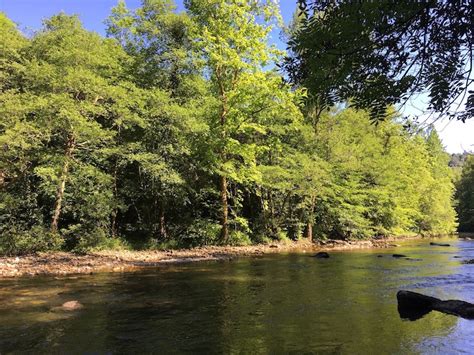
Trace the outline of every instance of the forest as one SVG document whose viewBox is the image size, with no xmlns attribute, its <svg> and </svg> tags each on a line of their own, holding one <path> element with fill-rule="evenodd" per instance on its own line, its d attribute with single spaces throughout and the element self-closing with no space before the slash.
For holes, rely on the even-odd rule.
<svg viewBox="0 0 474 355">
<path fill-rule="evenodd" d="M 463 159 L 462 172 L 455 169 L 434 127 L 406 121 L 393 105 L 388 106 L 386 118 L 375 122 L 370 111 L 344 104 L 332 104 L 323 112 L 316 112 L 307 100 L 309 94 L 303 85 L 293 86 L 280 66 L 286 54 L 270 43 L 269 36 L 283 26 L 278 6 L 275 2 L 199 0 L 185 1 L 186 11 L 177 13 L 173 2 L 165 0 L 143 0 L 141 8 L 129 9 L 121 0 L 106 20 L 107 37 L 85 30 L 77 17 L 61 13 L 45 20 L 42 29 L 27 37 L 4 13 L 0 15 L 0 254 L 21 254 L 49 250 L 84 251 L 119 248 L 155 249 L 215 245 L 242 245 L 288 239 L 360 239 L 386 236 L 441 235 L 474 230 L 474 157 Z"/>
</svg>

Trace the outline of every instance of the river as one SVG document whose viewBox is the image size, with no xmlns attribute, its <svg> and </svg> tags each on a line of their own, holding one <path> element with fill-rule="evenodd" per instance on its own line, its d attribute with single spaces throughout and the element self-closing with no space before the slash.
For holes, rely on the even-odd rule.
<svg viewBox="0 0 474 355">
<path fill-rule="evenodd" d="M 12 352 L 37 354 L 42 353 L 94 354 L 101 353 L 173 353 L 310 354 L 317 353 L 344 354 L 471 353 L 474 349 L 474 322 L 433 311 L 417 321 L 401 320 L 397 310 L 396 292 L 401 289 L 412 290 L 443 299 L 459 299 L 474 302 L 474 265 L 461 264 L 461 260 L 474 258 L 474 241 L 449 240 L 450 247 L 430 246 L 427 240 L 404 242 L 399 248 L 332 253 L 330 259 L 315 259 L 306 254 L 271 255 L 255 258 L 243 258 L 228 262 L 209 262 L 170 266 L 130 273 L 108 273 L 62 277 L 38 277 L 0 280 L 0 355 Z M 54 309 L 69 300 L 77 300 L 85 306 L 78 311 L 66 312 Z M 391 256 L 394 252 L 408 255 L 411 259 L 396 259 Z"/>
</svg>

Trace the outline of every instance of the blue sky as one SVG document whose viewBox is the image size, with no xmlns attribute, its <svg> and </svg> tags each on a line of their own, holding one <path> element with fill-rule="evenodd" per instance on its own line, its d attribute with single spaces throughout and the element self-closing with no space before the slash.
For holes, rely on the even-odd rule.
<svg viewBox="0 0 474 355">
<path fill-rule="evenodd" d="M 6 13 L 8 17 L 17 23 L 20 29 L 26 33 L 31 33 L 41 27 L 42 20 L 62 11 L 69 14 L 78 14 L 83 23 L 85 28 L 104 34 L 105 27 L 103 22 L 109 14 L 111 7 L 115 6 L 118 0 L 0 0 L 0 10 Z M 474 150 L 474 119 L 472 119 L 465 124 L 455 121 L 439 121 L 435 125 L 439 132 L 443 141 L 449 152 L 461 152 L 464 150 Z M 289 21 L 296 6 L 296 0 L 280 0 L 280 7 L 285 23 Z M 407 112 L 416 113 L 416 107 L 422 105 L 422 102 L 415 102 L 412 106 L 406 107 L 404 111 Z M 278 33 L 273 33 L 271 40 L 276 44 L 283 49 L 284 45 L 279 39 Z M 139 7 L 141 0 L 126 0 L 127 6 L 131 8 Z M 176 1 L 179 10 L 183 10 L 182 0 Z"/>
<path fill-rule="evenodd" d="M 34 30 L 40 28 L 43 19 L 51 16 L 59 12 L 63 11 L 69 14 L 78 14 L 86 28 L 104 34 L 104 26 L 103 21 L 110 13 L 110 9 L 117 4 L 117 0 L 0 0 L 0 11 L 4 12 L 13 20 L 20 25 L 21 30 Z M 282 0 L 280 6 L 281 12 L 284 18 L 285 22 L 289 21 L 296 6 L 296 0 Z M 128 7 L 133 8 L 140 6 L 141 0 L 125 0 Z M 175 0 L 178 10 L 184 10 L 183 0 Z"/>
</svg>

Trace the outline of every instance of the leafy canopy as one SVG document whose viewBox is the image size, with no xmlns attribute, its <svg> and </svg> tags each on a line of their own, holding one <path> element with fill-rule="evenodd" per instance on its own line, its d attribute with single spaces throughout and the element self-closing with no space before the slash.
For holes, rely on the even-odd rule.
<svg viewBox="0 0 474 355">
<path fill-rule="evenodd" d="M 290 54 L 283 65 L 292 82 L 305 87 L 309 90 L 312 104 L 323 110 L 337 103 L 350 100 L 353 107 L 370 109 L 372 118 L 379 119 L 385 115 L 387 106 L 406 103 L 413 95 L 426 92 L 429 98 L 429 110 L 465 121 L 474 115 L 473 66 L 473 29 L 472 20 L 474 4 L 472 0 L 454 1 L 389 2 L 379 1 L 365 1 L 358 3 L 346 1 L 323 1 L 299 0 L 300 17 L 288 43 Z"/>
</svg>

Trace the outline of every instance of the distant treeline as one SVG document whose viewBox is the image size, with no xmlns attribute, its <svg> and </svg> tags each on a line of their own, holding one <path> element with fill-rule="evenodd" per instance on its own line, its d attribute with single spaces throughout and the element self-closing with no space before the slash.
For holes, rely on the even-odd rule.
<svg viewBox="0 0 474 355">
<path fill-rule="evenodd" d="M 78 251 L 127 245 L 143 248 L 248 243 L 287 238 L 365 238 L 373 236 L 412 234 L 444 234 L 454 232 L 457 224 L 453 201 L 454 189 L 450 159 L 434 129 L 408 131 L 395 111 L 383 123 L 372 124 L 367 113 L 339 107 L 319 115 L 305 104 L 305 90 L 289 87 L 275 68 L 283 53 L 268 44 L 269 33 L 279 21 L 278 6 L 272 2 L 203 0 L 185 1 L 187 12 L 177 14 L 168 0 L 149 0 L 133 12 L 120 2 L 107 21 L 108 39 L 83 29 L 77 17 L 59 14 L 45 21 L 42 29 L 30 37 L 25 37 L 5 15 L 0 16 L 0 253 L 19 253 L 59 248 Z M 472 162 L 465 175 L 473 173 Z"/>
</svg>

